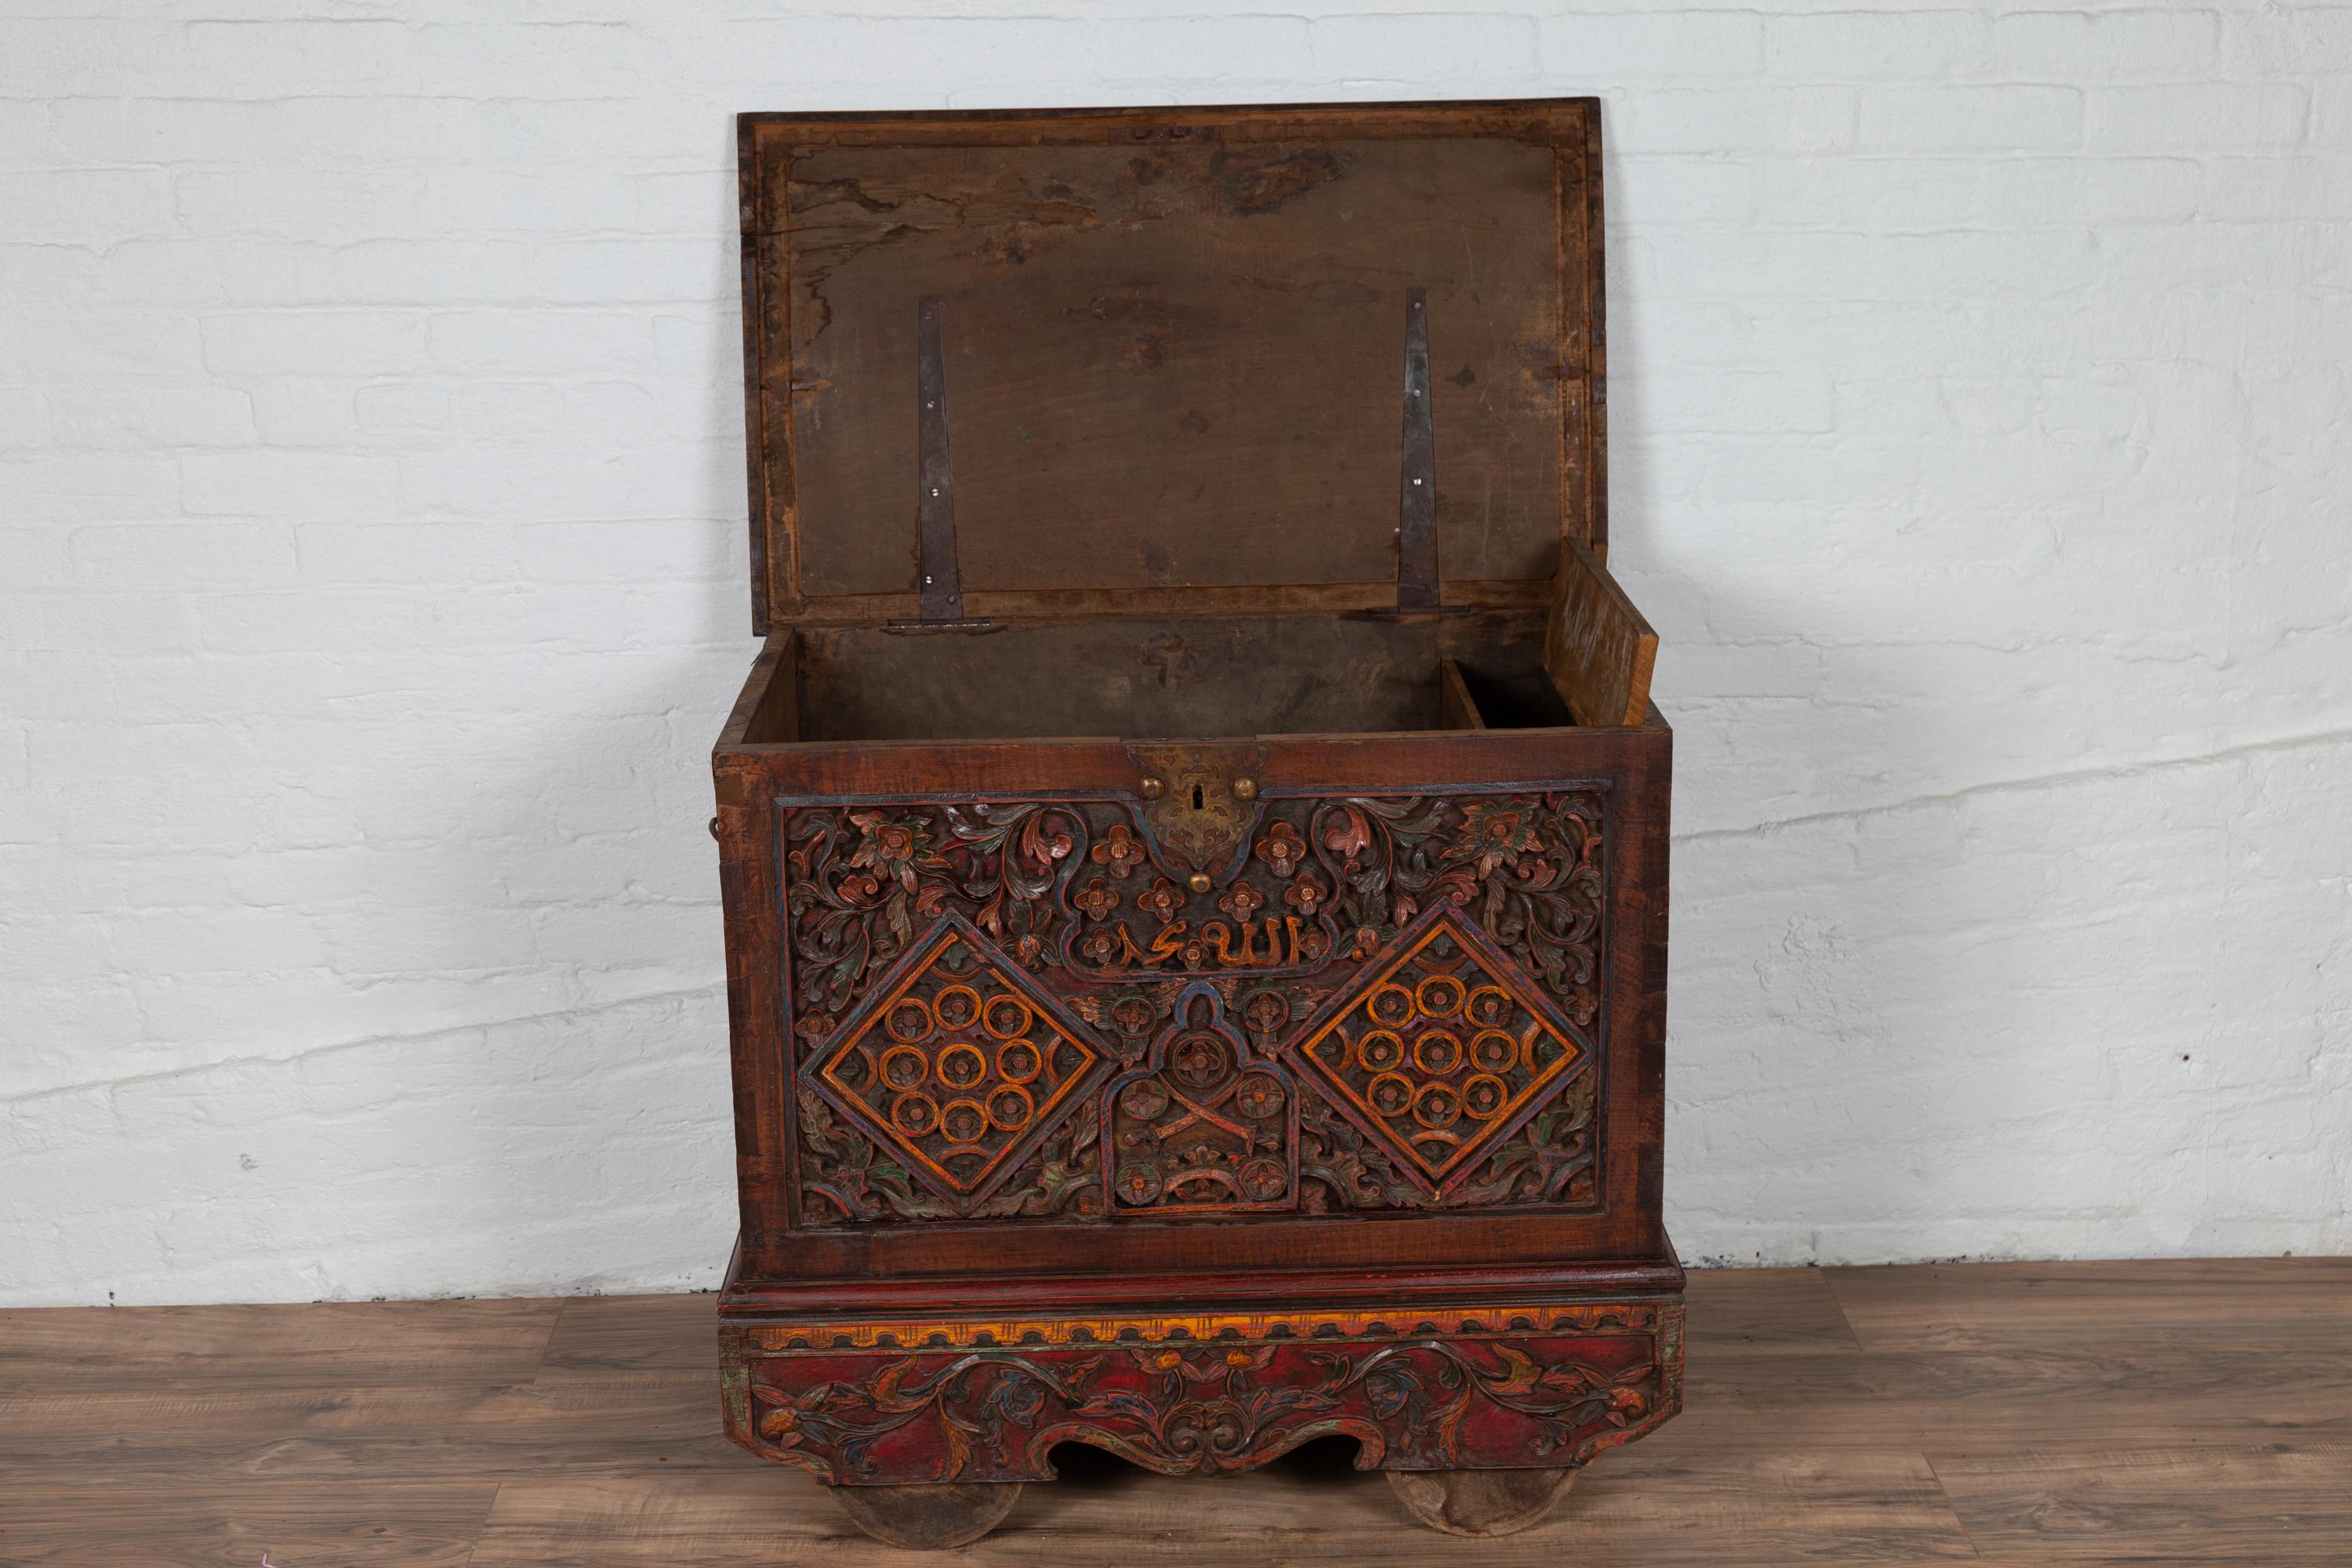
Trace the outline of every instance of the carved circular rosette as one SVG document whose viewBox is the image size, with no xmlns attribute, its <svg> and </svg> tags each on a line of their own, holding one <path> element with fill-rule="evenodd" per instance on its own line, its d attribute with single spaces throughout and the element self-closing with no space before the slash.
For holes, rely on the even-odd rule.
<svg viewBox="0 0 2352 1568">
<path fill-rule="evenodd" d="M 1416 1205 L 1524 1187 L 1546 1199 L 1574 1173 L 1560 1173 L 1562 1158 L 1589 1165 L 1590 1141 L 1541 1108 L 1591 1056 L 1591 1047 L 1562 1032 L 1539 987 L 1492 947 L 1452 904 L 1439 904 L 1419 921 L 1392 957 L 1357 983 L 1357 989 L 1297 1049 L 1329 1088 L 1318 1087 L 1366 1130 L 1362 1136 L 1319 1114 L 1300 1158 L 1320 1190 L 1349 1206 L 1370 1206 L 1402 1200 Z M 1528 1150 L 1500 1159 L 1503 1142 L 1516 1136 L 1531 1141 Z"/>
<path fill-rule="evenodd" d="M 1297 1092 L 1283 1068 L 1256 1055 L 1227 1018 L 1217 989 L 1194 982 L 1173 1003 L 1171 1021 L 1131 1072 L 1109 1086 L 1104 1125 L 1109 1212 L 1118 1214 L 1197 1212 L 1287 1206 L 1295 1194 Z"/>
<path fill-rule="evenodd" d="M 1051 998 L 1026 993 L 1009 960 L 965 924 L 951 920 L 936 928 L 887 994 L 873 1000 L 808 1070 L 856 1122 L 841 1121 L 808 1094 L 801 1098 L 801 1184 L 804 1217 L 826 1224 L 821 1202 L 849 1220 L 949 1217 L 986 1201 L 998 1212 L 1099 1213 L 1103 1204 L 1093 1117 L 1084 1117 L 1085 1152 L 1073 1155 L 1068 1113 L 1080 1091 L 1096 1080 L 1104 1054 L 1054 1015 Z M 869 1146 L 862 1155 L 851 1142 L 862 1137 Z"/>
</svg>

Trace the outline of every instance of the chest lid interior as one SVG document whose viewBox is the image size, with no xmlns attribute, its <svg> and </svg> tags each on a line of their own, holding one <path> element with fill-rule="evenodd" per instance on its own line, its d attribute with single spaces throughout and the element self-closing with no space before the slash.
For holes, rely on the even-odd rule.
<svg viewBox="0 0 2352 1568">
<path fill-rule="evenodd" d="M 1559 570 L 1562 537 L 1605 548 L 1599 115 L 1594 100 L 1424 104 L 741 117 L 739 131 L 754 619 L 854 623 L 1071 615 L 1269 613 L 1532 605 Z"/>
</svg>

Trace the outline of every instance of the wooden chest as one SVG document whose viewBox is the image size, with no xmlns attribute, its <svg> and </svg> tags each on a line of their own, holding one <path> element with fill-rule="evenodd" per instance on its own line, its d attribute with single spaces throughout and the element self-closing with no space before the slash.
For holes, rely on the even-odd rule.
<svg viewBox="0 0 2352 1568">
<path fill-rule="evenodd" d="M 1599 113 L 1586 100 L 1016 113 L 742 117 L 740 160 L 754 617 L 768 640 L 713 755 L 732 1026 L 741 1238 L 719 1308 L 728 1431 L 758 1456 L 813 1471 L 885 1538 L 933 1544 L 976 1536 L 1072 1441 L 1166 1472 L 1236 1470 L 1336 1433 L 1440 1527 L 1490 1531 L 1532 1519 L 1582 1463 L 1679 1408 L 1682 1275 L 1659 1220 L 1670 731 L 1646 697 L 1654 637 L 1607 574 Z"/>
</svg>

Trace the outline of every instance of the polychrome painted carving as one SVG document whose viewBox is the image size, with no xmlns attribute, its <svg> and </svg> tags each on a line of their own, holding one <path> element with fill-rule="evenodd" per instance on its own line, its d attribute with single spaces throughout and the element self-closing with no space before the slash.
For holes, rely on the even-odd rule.
<svg viewBox="0 0 2352 1568">
<path fill-rule="evenodd" d="M 1017 1326 L 1014 1345 L 975 1343 L 971 1333 L 910 1331 L 730 1328 L 730 1426 L 759 1453 L 841 1485 L 886 1478 L 894 1484 L 1050 1479 L 1053 1445 L 1084 1441 L 1166 1474 L 1251 1468 L 1310 1438 L 1338 1434 L 1359 1439 L 1359 1467 L 1423 1469 L 1577 1464 L 1660 1423 L 1679 1406 L 1679 1305 L 1642 1303 L 1600 1308 L 1477 1308 L 1325 1321 L 1319 1314 L 1259 1314 L 1252 1329 L 1157 1320 L 1157 1335 L 1129 1326 L 1047 1321 Z"/>
<path fill-rule="evenodd" d="M 815 1089 L 888 1152 L 897 1168 L 916 1173 L 951 1213 L 971 1214 L 1045 1141 L 1069 1105 L 1108 1062 L 1108 1054 L 1046 994 L 1009 964 L 960 916 L 949 914 L 920 942 L 893 984 L 867 999 L 815 1064 Z"/>
<path fill-rule="evenodd" d="M 800 1214 L 807 1225 L 992 1217 L 1111 1218 L 1125 1213 L 1367 1210 L 1592 1202 L 1603 808 L 1595 793 L 1404 798 L 1292 796 L 1223 803 L 1215 836 L 1229 846 L 1219 877 L 1192 871 L 1194 846 L 1171 856 L 1156 815 L 1117 800 L 836 806 L 784 811 L 784 906 L 801 1089 Z"/>
<path fill-rule="evenodd" d="M 1257 1057 L 1243 1036 L 1227 1023 L 1215 988 L 1196 984 L 1176 1004 L 1177 1019 L 1154 1045 L 1142 1066 L 1108 1087 L 1105 1161 L 1110 1181 L 1111 1212 L 1167 1214 L 1202 1209 L 1234 1212 L 1289 1206 L 1296 1183 L 1297 1095 L 1286 1070 Z"/>
</svg>

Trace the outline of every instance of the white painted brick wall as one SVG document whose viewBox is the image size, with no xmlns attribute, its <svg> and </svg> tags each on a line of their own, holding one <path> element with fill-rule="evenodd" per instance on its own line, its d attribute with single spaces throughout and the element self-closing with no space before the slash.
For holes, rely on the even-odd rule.
<svg viewBox="0 0 2352 1568">
<path fill-rule="evenodd" d="M 723 1004 L 705 752 L 748 661 L 730 129 L 734 110 L 1602 92 L 1608 99 L 1615 563 L 1666 637 L 1657 691 L 1679 727 L 1669 1206 L 1687 1254 L 1732 1261 L 2347 1250 L 2352 1130 L 2352 7 L 2293 4 L 1681 4 L 1265 5 L 1017 0 L 714 7 L 633 0 L 38 0 L 0 16 L 0 1302 L 152 1301 L 709 1285 L 730 1228 Z"/>
</svg>

